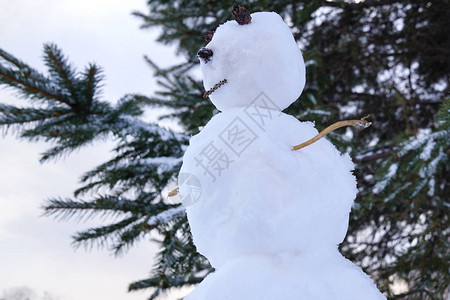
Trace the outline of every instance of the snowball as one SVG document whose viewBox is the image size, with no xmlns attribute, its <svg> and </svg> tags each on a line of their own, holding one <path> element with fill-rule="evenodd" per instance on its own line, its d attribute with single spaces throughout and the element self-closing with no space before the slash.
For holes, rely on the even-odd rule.
<svg viewBox="0 0 450 300">
<path fill-rule="evenodd" d="M 348 155 L 342 156 L 328 140 L 322 139 L 312 145 L 298 151 L 293 151 L 291 147 L 312 138 L 318 133 L 311 122 L 302 123 L 291 116 L 278 112 L 273 112 L 272 120 L 266 119 L 263 126 L 239 108 L 235 108 L 215 116 L 199 134 L 191 138 L 189 146 L 184 156 L 181 173 L 190 174 L 197 178 L 201 188 L 201 193 L 198 199 L 184 198 L 187 205 L 186 209 L 195 244 L 199 252 L 206 256 L 216 268 L 236 257 L 254 253 L 275 254 L 281 252 L 295 252 L 299 250 L 319 248 L 323 245 L 337 246 L 344 238 L 347 230 L 349 213 L 357 191 L 355 178 L 351 173 L 353 165 Z M 180 189 L 181 197 L 192 194 L 190 188 L 183 185 Z"/>
<path fill-rule="evenodd" d="M 289 28 L 278 14 L 271 12 L 253 13 L 251 24 L 241 25 L 234 21 L 229 21 L 217 28 L 211 41 L 206 47 L 213 51 L 213 56 L 207 61 L 200 59 L 205 89 L 208 90 L 225 78 L 227 82 L 210 95 L 210 99 L 217 108 L 222 111 L 229 108 L 249 105 L 262 91 L 275 101 L 280 110 L 287 107 L 299 97 L 305 84 L 305 67 L 301 53 Z"/>
<path fill-rule="evenodd" d="M 243 256 L 236 259 L 207 277 L 185 300 L 207 299 L 222 300 L 236 299 L 279 300 L 297 300 L 301 299 L 310 300 L 372 300 L 385 299 L 377 290 L 372 280 L 368 277 L 357 267 L 340 255 L 336 249 L 327 251 L 320 251 L 298 254 L 283 254 L 271 256 L 259 255 Z"/>
</svg>

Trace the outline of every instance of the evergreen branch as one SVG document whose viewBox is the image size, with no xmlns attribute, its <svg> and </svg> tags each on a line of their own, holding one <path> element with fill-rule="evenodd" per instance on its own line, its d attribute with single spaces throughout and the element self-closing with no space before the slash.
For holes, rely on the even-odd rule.
<svg viewBox="0 0 450 300">
<path fill-rule="evenodd" d="M 57 118 L 47 119 L 43 122 L 39 122 L 32 128 L 24 130 L 22 134 L 22 137 L 30 138 L 32 140 L 38 140 L 43 137 L 47 141 L 52 140 L 56 140 L 60 146 L 66 146 L 69 150 L 73 150 L 90 141 L 102 134 L 107 132 L 107 128 L 100 123 L 99 123 L 97 128 L 92 125 L 97 125 L 93 118 L 86 118 L 81 120 L 78 116 L 69 113 Z M 83 124 L 83 121 L 88 122 L 92 121 L 92 124 Z"/>
<path fill-rule="evenodd" d="M 94 64 L 90 64 L 85 70 L 83 74 L 83 78 L 80 80 L 81 84 L 82 90 L 80 94 L 85 96 L 86 104 L 87 108 L 92 106 L 92 102 L 96 94 L 96 92 L 103 78 L 102 71 L 99 67 Z"/>
<path fill-rule="evenodd" d="M 184 216 L 184 214 L 181 210 L 179 205 L 174 204 L 156 203 L 152 203 L 155 194 L 151 193 L 143 193 L 138 198 L 131 200 L 124 197 L 112 196 L 100 196 L 88 202 L 89 201 L 56 198 L 48 200 L 45 206 L 43 207 L 45 216 L 55 216 L 61 219 L 68 219 L 72 217 L 77 213 L 82 216 L 89 213 L 109 213 L 113 214 L 126 213 L 130 213 L 134 215 L 147 216 L 145 229 L 153 229 L 160 225 L 165 225 L 169 222 Z M 149 220 L 154 220 L 158 220 L 158 222 L 149 223 Z"/>
<path fill-rule="evenodd" d="M 74 191 L 74 196 L 77 197 L 85 194 L 89 192 L 95 193 L 99 191 L 102 185 L 104 185 L 104 183 L 102 179 L 97 179 L 99 180 L 88 182 L 90 183 L 86 184 L 79 188 Z M 80 181 L 83 182 L 87 181 L 90 178 L 85 176 L 87 176 L 87 174 L 86 174 L 85 174 Z M 90 176 L 93 177 L 97 174 L 94 174 Z"/>
<path fill-rule="evenodd" d="M 68 64 L 67 60 L 64 56 L 61 49 L 60 49 L 54 44 L 45 44 L 44 47 L 44 60 L 52 76 L 57 79 L 58 83 L 66 87 L 70 93 L 71 97 L 75 101 L 71 101 L 71 105 L 76 110 L 76 103 L 79 102 L 79 98 L 74 86 L 76 85 L 77 79 L 75 73 L 70 64 Z"/>
<path fill-rule="evenodd" d="M 12 55 L 0 48 L 0 57 L 8 63 L 16 67 L 20 73 L 22 75 L 27 78 L 31 79 L 35 81 L 39 81 L 42 85 L 44 83 L 48 80 L 47 79 L 44 75 L 40 73 Z"/>
<path fill-rule="evenodd" d="M 86 231 L 80 232 L 73 236 L 74 242 L 77 246 L 83 245 L 87 246 L 90 243 L 95 242 L 102 247 L 108 244 L 108 240 L 112 242 L 110 250 L 114 251 L 115 255 L 118 255 L 130 247 L 144 235 L 159 226 L 179 217 L 184 216 L 184 209 L 182 214 L 178 212 L 179 208 L 169 208 L 166 212 L 156 212 L 165 209 L 166 205 L 153 205 L 147 207 L 147 211 L 143 211 L 144 205 L 138 201 L 134 201 L 119 199 L 111 197 L 97 199 L 95 202 L 79 202 L 75 203 L 69 200 L 50 200 L 51 204 L 46 207 L 48 216 L 56 212 L 61 213 L 61 208 L 67 208 L 62 218 L 68 218 L 73 216 L 73 210 L 79 210 L 82 206 L 83 209 L 92 210 L 95 206 L 95 211 L 108 209 L 117 211 L 118 210 L 125 212 L 132 213 L 132 216 L 113 224 L 90 229 Z M 134 223 L 142 218 L 146 215 L 151 215 L 150 219 L 138 223 Z M 159 222 L 148 222 L 153 219 Z M 151 216 L 154 212 L 155 215 Z"/>
<path fill-rule="evenodd" d="M 94 92 L 96 84 L 96 82 L 98 82 L 101 80 L 96 80 L 96 75 L 98 72 L 98 68 L 97 70 L 96 66 L 91 66 L 88 71 L 87 74 L 87 84 L 86 93 L 87 105 L 89 108 L 92 102 L 92 98 L 94 97 Z"/>
<path fill-rule="evenodd" d="M 69 198 L 64 199 L 60 198 L 56 198 L 47 200 L 47 204 L 43 206 L 45 216 L 55 216 L 60 219 L 71 219 L 76 213 L 81 217 L 94 212 L 108 213 L 112 215 L 122 213 L 126 213 L 139 210 L 139 204 L 134 201 L 125 199 L 121 199 L 111 196 L 106 196 L 104 197 L 99 197 L 90 202 L 81 200 L 73 200 Z"/>
<path fill-rule="evenodd" d="M 141 222 L 134 225 L 120 232 L 114 244 L 112 249 L 115 255 L 121 254 L 125 250 L 123 249 L 128 249 L 134 245 L 140 238 L 149 232 L 157 226 L 148 226 L 146 222 Z"/>
<path fill-rule="evenodd" d="M 140 219 L 136 216 L 132 216 L 116 223 L 100 227 L 94 228 L 81 232 L 79 232 L 73 236 L 74 241 L 73 242 L 77 247 L 82 245 L 87 246 L 95 242 L 101 247 L 107 246 L 108 242 L 110 239 L 114 240 L 122 231 L 130 225 Z"/>
<path fill-rule="evenodd" d="M 144 289 L 157 286 L 157 280 L 153 278 L 148 279 L 142 280 L 141 280 L 131 283 L 128 288 L 128 291 L 135 291 Z"/>
<path fill-rule="evenodd" d="M 131 135 L 140 134 L 144 134 L 157 136 L 159 138 L 163 141 L 177 141 L 182 143 L 186 143 L 190 137 L 184 134 L 171 131 L 154 124 L 150 124 L 137 119 L 126 115 L 122 115 L 117 118 L 117 122 L 112 124 L 114 132 L 119 136 L 123 136 L 127 134 L 133 134 Z"/>
<path fill-rule="evenodd" d="M 142 107 L 143 105 L 143 101 L 139 98 L 131 94 L 127 94 L 119 100 L 117 105 L 115 109 L 116 113 L 125 115 L 130 116 L 137 116 L 142 115 L 143 111 Z M 138 121 L 137 118 L 136 121 Z"/>
<path fill-rule="evenodd" d="M 52 93 L 48 90 L 49 86 L 47 85 L 42 85 L 38 87 L 32 80 L 25 77 L 19 77 L 15 72 L 0 65 L 0 83 L 6 84 L 13 87 L 17 88 L 25 97 L 29 97 L 44 100 L 53 100 L 67 104 L 69 104 L 69 101 L 60 95 Z"/>
<path fill-rule="evenodd" d="M 195 285 L 200 283 L 205 278 L 202 276 L 197 276 L 193 275 L 186 277 L 166 277 L 167 282 L 162 285 L 160 280 L 156 278 L 151 278 L 137 281 L 130 284 L 127 291 L 136 291 L 144 289 L 153 288 L 157 288 L 157 293 L 150 297 L 149 299 L 154 299 L 170 287 L 182 287 L 188 285 Z"/>
<path fill-rule="evenodd" d="M 346 9 L 350 9 L 357 10 L 367 8 L 371 8 L 380 6 L 389 5 L 395 4 L 399 2 L 398 0 L 366 0 L 362 2 L 350 2 L 339 0 L 335 1 L 331 0 L 321 0 L 320 3 L 321 6 L 329 7 L 333 7 Z"/>
<path fill-rule="evenodd" d="M 0 48 L 0 57 L 2 58 L 6 61 L 16 66 L 17 68 L 22 69 L 29 66 L 26 66 L 23 62 L 16 58 L 12 55 Z"/>
<path fill-rule="evenodd" d="M 87 182 L 87 184 L 76 191 L 75 194 L 85 193 L 90 190 L 102 187 L 106 187 L 110 189 L 121 187 L 129 189 L 133 186 L 142 190 L 150 185 L 155 185 L 159 186 L 162 177 L 166 173 L 171 173 L 175 170 L 179 170 L 181 163 L 181 157 L 162 157 L 163 153 L 158 157 L 141 158 L 134 156 L 138 154 L 134 151 L 129 151 L 99 166 L 93 170 L 86 173 L 82 178 L 82 182 Z"/>
<path fill-rule="evenodd" d="M 135 94 L 131 95 L 140 101 L 153 106 L 164 107 L 169 107 L 180 108 L 184 107 L 183 105 L 176 103 L 173 102 L 168 100 L 164 100 L 137 94 Z"/>
<path fill-rule="evenodd" d="M 69 110 L 62 108 L 55 108 L 51 110 L 47 110 L 32 108 L 18 108 L 14 106 L 2 104 L 0 102 L 0 125 L 8 125 L 21 124 L 33 122 L 46 120 L 52 118 L 56 118 L 63 115 L 69 114 L 71 112 Z"/>
<path fill-rule="evenodd" d="M 388 157 L 390 156 L 398 150 L 398 147 L 394 146 L 394 147 L 380 149 L 375 151 L 369 151 L 364 153 L 358 154 L 354 157 L 354 161 L 357 162 L 364 162 Z"/>
<path fill-rule="evenodd" d="M 166 210 L 160 213 L 149 218 L 147 222 L 147 225 L 151 227 L 157 226 L 163 224 L 167 224 L 172 221 L 176 219 L 181 218 L 186 216 L 185 208 L 184 207 L 180 205 L 181 206 L 174 207 Z"/>
<path fill-rule="evenodd" d="M 59 145 L 52 147 L 41 153 L 41 156 L 39 160 L 42 163 L 52 159 L 56 159 L 75 150 L 74 148 L 74 144 L 71 145 L 73 146 L 69 148 L 68 145 Z"/>
<path fill-rule="evenodd" d="M 82 212 L 84 214 L 91 210 L 96 210 L 96 204 L 83 201 L 75 201 L 68 198 L 64 199 L 60 198 L 55 198 L 47 200 L 47 204 L 42 207 L 44 210 L 44 216 L 55 216 L 61 220 L 68 219 L 72 218 L 75 214 Z"/>
</svg>

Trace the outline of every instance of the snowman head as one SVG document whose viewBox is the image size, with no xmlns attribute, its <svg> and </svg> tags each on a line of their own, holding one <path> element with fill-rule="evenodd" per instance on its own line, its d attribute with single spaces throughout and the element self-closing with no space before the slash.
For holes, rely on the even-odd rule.
<svg viewBox="0 0 450 300">
<path fill-rule="evenodd" d="M 211 41 L 197 53 L 200 60 L 204 86 L 213 104 L 221 111 L 236 107 L 248 107 L 262 92 L 266 95 L 282 110 L 288 106 L 298 98 L 305 86 L 305 68 L 303 59 L 298 46 L 294 39 L 290 30 L 279 15 L 273 12 L 262 12 L 250 14 L 243 7 L 236 5 L 232 9 L 236 21 L 229 21 L 219 26 L 214 33 L 210 32 L 206 37 Z"/>
</svg>

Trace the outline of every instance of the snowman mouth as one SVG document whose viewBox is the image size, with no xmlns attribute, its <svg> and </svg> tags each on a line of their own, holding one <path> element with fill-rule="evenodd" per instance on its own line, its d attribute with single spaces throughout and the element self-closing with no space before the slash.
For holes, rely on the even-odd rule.
<svg viewBox="0 0 450 300">
<path fill-rule="evenodd" d="M 203 98 L 207 98 L 208 97 L 215 91 L 219 88 L 226 83 L 227 83 L 227 79 L 224 79 L 214 85 L 213 87 L 204 93 Z"/>
</svg>

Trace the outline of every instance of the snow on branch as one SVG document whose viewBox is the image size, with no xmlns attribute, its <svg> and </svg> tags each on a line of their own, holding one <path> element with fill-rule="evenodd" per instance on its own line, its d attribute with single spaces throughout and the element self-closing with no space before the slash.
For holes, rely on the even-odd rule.
<svg viewBox="0 0 450 300">
<path fill-rule="evenodd" d="M 118 119 L 117 126 L 120 130 L 120 134 L 125 135 L 132 133 L 138 133 L 142 131 L 150 132 L 155 133 L 160 136 L 162 140 L 166 141 L 174 138 L 180 141 L 186 140 L 188 137 L 183 134 L 173 132 L 169 130 L 163 128 L 155 124 L 147 123 L 135 117 L 128 115 L 121 115 Z"/>
<path fill-rule="evenodd" d="M 430 134 L 419 137 L 412 141 L 407 143 L 406 144 L 403 148 L 398 154 L 399 158 L 404 156 L 411 151 L 413 151 L 417 149 L 427 143 L 432 143 L 431 147 L 432 146 L 434 145 L 434 141 L 444 137 L 449 134 L 449 130 L 441 130 Z M 426 152 L 422 157 L 427 158 L 425 155 L 431 152 L 431 151 L 430 147 L 425 147 Z"/>
<path fill-rule="evenodd" d="M 397 172 L 398 168 L 398 165 L 399 164 L 395 163 L 390 166 L 384 179 L 384 180 L 377 182 L 375 186 L 373 188 L 373 193 L 378 194 L 383 191 L 386 187 L 391 181 L 393 179 Z"/>
<path fill-rule="evenodd" d="M 157 173 L 161 175 L 163 173 L 172 170 L 179 165 L 182 161 L 182 157 L 177 157 L 162 156 L 158 157 L 144 158 L 131 161 L 128 161 L 117 163 L 106 168 L 107 171 L 113 171 L 123 169 L 128 169 L 132 168 L 135 172 L 142 169 L 142 173 L 148 171 L 148 168 L 152 168 L 157 167 Z"/>
<path fill-rule="evenodd" d="M 393 148 L 388 148 L 382 149 L 375 151 L 371 151 L 359 154 L 358 154 L 354 157 L 354 161 L 359 162 L 368 161 L 381 158 L 384 158 L 390 155 L 394 152 L 398 150 L 398 147 L 391 147 Z"/>
<path fill-rule="evenodd" d="M 154 216 L 150 217 L 147 223 L 150 226 L 156 226 L 161 224 L 165 224 L 169 223 L 169 222 L 182 217 L 185 216 L 185 209 L 182 205 L 177 207 L 171 208 L 158 214 Z"/>
</svg>

